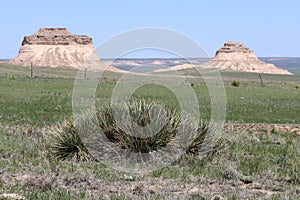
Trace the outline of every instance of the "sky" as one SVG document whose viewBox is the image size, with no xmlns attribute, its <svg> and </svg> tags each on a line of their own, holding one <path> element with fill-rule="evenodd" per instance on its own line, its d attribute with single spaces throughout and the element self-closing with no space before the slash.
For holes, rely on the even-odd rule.
<svg viewBox="0 0 300 200">
<path fill-rule="evenodd" d="M 224 45 L 222 44 L 228 40 L 241 42 L 251 49 L 260 57 L 278 56 L 283 57 L 300 57 L 300 0 L 253 0 L 249 1 L 233 0 L 192 0 L 188 1 L 170 0 L 135 0 L 119 1 L 115 0 L 97 1 L 87 0 L 83 1 L 75 0 L 53 0 L 49 1 L 31 0 L 22 1 L 18 0 L 1 1 L 0 21 L 1 25 L 0 40 L 0 59 L 16 57 L 24 36 L 33 34 L 41 27 L 64 27 L 74 34 L 81 34 L 91 36 L 96 47 L 109 38 L 120 33 L 139 28 L 148 27 L 164 28 L 174 30 L 191 38 L 204 48 L 209 56 L 214 56 L 216 50 Z"/>
</svg>

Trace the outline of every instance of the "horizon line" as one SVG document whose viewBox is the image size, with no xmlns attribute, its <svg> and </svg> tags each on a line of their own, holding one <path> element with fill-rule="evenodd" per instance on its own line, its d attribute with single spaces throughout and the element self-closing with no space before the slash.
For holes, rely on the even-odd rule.
<svg viewBox="0 0 300 200">
<path fill-rule="evenodd" d="M 186 58 L 170 57 L 169 58 L 167 57 L 134 57 L 135 58 L 129 57 L 123 57 L 119 58 L 101 58 L 101 60 L 147 60 L 178 60 L 195 59 L 212 59 L 215 57 L 190 57 Z M 257 58 L 300 58 L 300 55 L 299 57 L 295 56 L 262 56 Z M 16 58 L 0 58 L 1 61 L 7 61 L 15 59 Z"/>
</svg>

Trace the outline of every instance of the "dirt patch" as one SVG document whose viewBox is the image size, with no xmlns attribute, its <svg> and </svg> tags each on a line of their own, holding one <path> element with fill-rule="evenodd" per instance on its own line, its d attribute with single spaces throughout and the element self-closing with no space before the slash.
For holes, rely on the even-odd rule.
<svg viewBox="0 0 300 200">
<path fill-rule="evenodd" d="M 259 124 L 255 123 L 251 124 L 242 124 L 228 123 L 224 125 L 224 130 L 228 132 L 238 133 L 244 131 L 250 132 L 253 133 L 296 133 L 300 135 L 300 124 Z M 52 129 L 57 127 L 57 125 L 47 126 L 42 126 L 44 127 L 39 126 L 23 125 L 6 125 L 0 124 L 0 130 L 4 130 L 6 133 L 11 134 L 40 134 L 49 132 Z"/>
<path fill-rule="evenodd" d="M 233 124 L 227 123 L 229 124 L 225 124 L 224 129 L 228 131 L 237 132 L 247 131 L 253 133 L 296 133 L 300 135 L 300 125 L 296 124 Z"/>
</svg>

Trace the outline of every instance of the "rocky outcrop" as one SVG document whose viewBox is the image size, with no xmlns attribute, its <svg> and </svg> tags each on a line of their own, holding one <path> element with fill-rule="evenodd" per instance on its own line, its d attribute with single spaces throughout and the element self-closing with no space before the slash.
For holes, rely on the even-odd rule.
<svg viewBox="0 0 300 200">
<path fill-rule="evenodd" d="M 92 44 L 92 38 L 84 35 L 74 35 L 68 31 L 67 30 L 66 28 L 41 28 L 38 32 L 33 35 L 29 36 L 25 36 L 22 45 L 69 45 L 73 44 L 86 45 Z"/>
<path fill-rule="evenodd" d="M 33 66 L 43 66 L 54 67 L 67 66 L 71 67 L 78 68 L 87 60 L 98 60 L 98 57 L 95 48 L 93 47 L 92 38 L 87 36 L 81 35 L 75 35 L 71 33 L 65 28 L 40 28 L 39 31 L 32 35 L 24 37 L 22 44 L 20 48 L 18 57 L 9 62 L 10 63 L 23 66 L 30 66 L 32 62 Z"/>
<path fill-rule="evenodd" d="M 221 60 L 219 61 L 226 60 L 247 60 L 245 61 L 252 60 L 258 60 L 256 56 L 253 51 L 243 45 L 242 43 L 238 42 L 233 42 L 229 41 L 225 43 L 224 46 L 217 50 L 215 55 L 214 60 Z"/>
<path fill-rule="evenodd" d="M 235 42 L 229 41 L 224 44 L 224 46 L 217 50 L 214 58 L 202 64 L 181 64 L 174 66 L 162 69 L 155 70 L 155 72 L 171 71 L 175 71 L 179 70 L 188 69 L 196 67 L 204 69 L 217 69 L 221 71 L 249 72 L 259 73 L 278 74 L 287 74 L 292 75 L 289 71 L 281 69 L 272 64 L 268 64 L 259 60 L 253 51 L 246 47 L 241 42 Z"/>
<path fill-rule="evenodd" d="M 215 68 L 223 71 L 227 71 L 250 72 L 261 73 L 276 74 L 287 74 L 292 75 L 289 71 L 281 69 L 272 64 L 268 64 L 259 60 L 253 51 L 246 47 L 242 43 L 229 41 L 224 44 L 224 46 L 217 51 L 213 59 L 199 66 L 205 68 Z"/>
</svg>

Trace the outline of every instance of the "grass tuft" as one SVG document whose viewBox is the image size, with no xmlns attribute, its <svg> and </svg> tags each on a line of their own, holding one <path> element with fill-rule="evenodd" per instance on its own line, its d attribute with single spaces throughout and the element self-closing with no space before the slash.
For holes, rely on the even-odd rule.
<svg viewBox="0 0 300 200">
<path fill-rule="evenodd" d="M 52 145 L 48 147 L 50 155 L 60 160 L 69 160 L 82 161 L 95 160 L 88 151 L 85 147 L 80 138 L 74 125 L 73 120 L 66 120 L 63 124 L 54 130 L 52 132 L 51 137 L 53 141 Z"/>
</svg>

